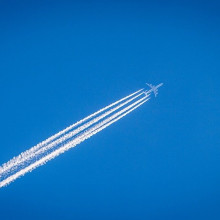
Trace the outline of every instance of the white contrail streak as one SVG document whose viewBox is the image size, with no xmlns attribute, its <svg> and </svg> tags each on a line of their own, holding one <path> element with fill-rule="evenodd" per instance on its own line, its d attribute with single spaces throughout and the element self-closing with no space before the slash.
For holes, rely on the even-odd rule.
<svg viewBox="0 0 220 220">
<path fill-rule="evenodd" d="M 43 165 L 44 164 L 48 161 L 63 153 L 73 147 L 87 139 L 110 125 L 126 115 L 143 104 L 147 101 L 148 101 L 148 98 L 144 97 L 132 104 L 131 104 L 125 108 L 118 112 L 114 114 L 108 118 L 89 129 L 82 134 L 71 141 L 69 143 L 65 144 L 56 150 L 40 159 L 27 167 L 10 176 L 4 180 L 0 182 L 0 187 L 2 187 L 8 184 L 26 173 L 31 171 L 39 166 Z"/>
<path fill-rule="evenodd" d="M 14 158 L 12 162 L 10 164 L 8 163 L 7 165 L 1 173 L 4 173 L 9 172 L 16 169 L 18 165 L 22 164 L 21 163 L 29 161 L 40 154 L 41 154 L 47 151 L 55 146 L 62 143 L 72 137 L 77 134 L 96 123 L 107 116 L 134 100 L 140 96 L 144 94 L 143 93 L 139 93 L 139 94 L 130 99 L 129 99 L 121 104 L 112 109 L 97 117 L 85 124 L 84 124 L 71 132 L 67 133 L 54 141 L 50 143 L 39 149 L 29 153 L 30 154 L 22 154 L 22 157 L 19 157 L 18 155 L 18 159 Z"/>
<path fill-rule="evenodd" d="M 36 145 L 28 150 L 13 158 L 9 161 L 8 162 L 3 164 L 1 168 L 0 166 L 0 173 L 7 172 L 7 170 L 11 168 L 13 166 L 18 163 L 22 163 L 23 162 L 25 158 L 29 157 L 29 155 L 31 155 L 36 151 L 44 146 L 48 144 L 60 136 L 64 134 L 75 127 L 83 123 L 97 115 L 110 108 L 127 99 L 133 96 L 138 93 L 139 93 L 144 89 L 141 89 L 137 91 L 115 102 L 103 108 L 96 112 L 77 122 L 61 131 L 54 135 L 50 137 L 44 141 Z"/>
</svg>

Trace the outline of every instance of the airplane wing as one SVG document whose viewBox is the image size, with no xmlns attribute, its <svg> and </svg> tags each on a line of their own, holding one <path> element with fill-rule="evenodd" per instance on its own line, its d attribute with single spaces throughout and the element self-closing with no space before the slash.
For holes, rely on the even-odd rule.
<svg viewBox="0 0 220 220">
<path fill-rule="evenodd" d="M 153 88 L 153 85 L 151 84 L 145 83 L 151 88 Z"/>
</svg>

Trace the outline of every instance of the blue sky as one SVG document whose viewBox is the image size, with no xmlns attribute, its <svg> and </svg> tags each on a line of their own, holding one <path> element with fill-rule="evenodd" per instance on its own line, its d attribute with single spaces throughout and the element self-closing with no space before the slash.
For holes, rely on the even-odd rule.
<svg viewBox="0 0 220 220">
<path fill-rule="evenodd" d="M 0 190 L 0 219 L 129 219 L 220 219 L 220 176 L 219 172 L 220 162 L 219 136 L 220 128 L 219 108 L 220 64 L 220 17 L 219 13 L 220 5 L 218 1 L 97 1 L 0 1 L 0 98 L 1 104 L 0 113 L 1 127 L 0 164 L 78 120 L 114 101 L 143 87 L 145 82 L 156 84 L 164 81 L 164 86 L 160 89 L 158 98 L 153 98 L 143 106 L 123 119 L 80 145 L 12 183 L 7 187 Z"/>
</svg>

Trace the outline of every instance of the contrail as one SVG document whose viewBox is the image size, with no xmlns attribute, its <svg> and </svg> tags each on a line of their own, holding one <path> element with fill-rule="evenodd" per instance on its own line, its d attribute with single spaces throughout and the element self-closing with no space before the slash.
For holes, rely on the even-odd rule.
<svg viewBox="0 0 220 220">
<path fill-rule="evenodd" d="M 24 162 L 28 163 L 27 162 L 40 154 L 41 154 L 47 151 L 55 146 L 62 143 L 70 138 L 96 123 L 110 114 L 124 106 L 130 102 L 134 100 L 140 96 L 143 95 L 143 92 L 129 99 L 121 104 L 110 110 L 88 122 L 85 124 L 84 124 L 71 132 L 67 133 L 54 141 L 49 143 L 43 147 L 40 148 L 40 149 L 33 151 L 29 151 L 29 154 L 22 154 L 22 157 L 18 156 L 18 159 L 14 158 L 13 161 L 8 162 L 7 164 L 1 172 L 2 173 L 10 172 L 11 171 L 16 169 L 18 165 L 19 165 Z"/>
<path fill-rule="evenodd" d="M 109 105 L 90 115 L 68 127 L 54 135 L 50 137 L 44 141 L 38 144 L 26 151 L 22 153 L 18 156 L 13 158 L 9 161 L 8 162 L 3 164 L 0 168 L 0 173 L 7 172 L 7 170 L 8 170 L 16 164 L 21 163 L 29 157 L 36 151 L 53 141 L 62 135 L 66 133 L 75 127 L 81 124 L 82 124 L 92 118 L 106 110 L 129 98 L 142 91 L 144 90 L 142 89 L 139 90 L 115 102 Z M 143 94 L 142 92 L 141 94 Z"/>
<path fill-rule="evenodd" d="M 89 138 L 111 124 L 115 122 L 129 113 L 144 103 L 149 99 L 146 96 L 131 104 L 120 111 L 119 111 L 106 119 L 90 128 L 69 142 L 60 147 L 56 150 L 49 154 L 44 156 L 40 159 L 35 162 L 24 168 L 23 168 L 14 174 L 5 179 L 0 182 L 0 187 L 5 186 L 19 177 L 45 163 L 50 160 L 71 148 L 76 146 L 78 144 Z"/>
</svg>

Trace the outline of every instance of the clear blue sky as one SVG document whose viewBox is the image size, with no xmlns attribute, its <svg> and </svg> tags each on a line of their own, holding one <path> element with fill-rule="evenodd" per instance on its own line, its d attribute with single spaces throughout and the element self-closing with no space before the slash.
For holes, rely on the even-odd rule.
<svg viewBox="0 0 220 220">
<path fill-rule="evenodd" d="M 220 1 L 151 1 L 83 1 L 20 1 L 1 0 L 0 5 L 0 136 L 0 164 L 76 121 L 122 97 L 144 86 L 145 82 L 156 84 L 164 81 L 164 86 L 160 89 L 158 98 L 153 98 L 143 106 L 125 118 L 80 145 L 12 183 L 7 187 L 0 190 L 0 220 L 20 219 L 24 220 L 65 219 L 97 219 L 145 219 L 162 220 L 220 219 L 220 143 L 219 139 L 220 129 L 219 107 L 220 67 Z"/>
</svg>

